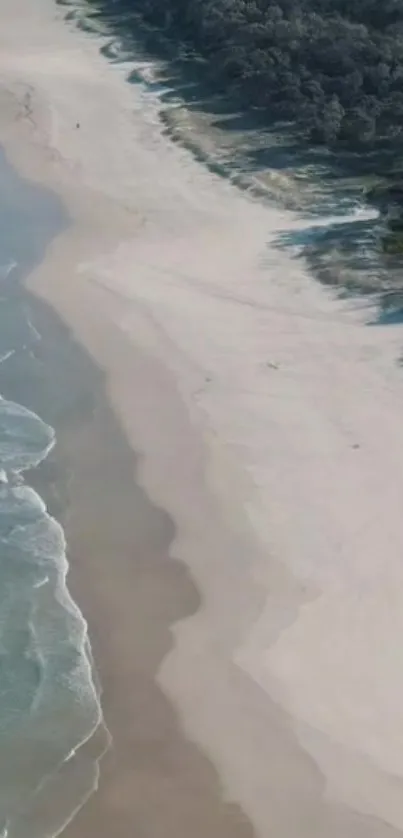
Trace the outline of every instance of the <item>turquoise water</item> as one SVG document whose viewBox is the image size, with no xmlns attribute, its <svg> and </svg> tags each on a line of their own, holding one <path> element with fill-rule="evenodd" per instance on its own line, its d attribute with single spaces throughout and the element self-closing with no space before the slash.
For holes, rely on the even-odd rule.
<svg viewBox="0 0 403 838">
<path fill-rule="evenodd" d="M 5 838 L 46 838 L 59 834 L 97 786 L 99 749 L 88 747 L 102 721 L 98 693 L 94 682 L 86 621 L 68 593 L 66 578 L 68 567 L 63 529 L 48 513 L 43 500 L 26 482 L 25 472 L 37 466 L 49 453 L 56 442 L 53 428 L 23 404 L 1 397 L 0 402 L 0 837 Z M 29 365 L 23 362 L 40 338 L 29 319 L 20 282 L 26 272 L 41 260 L 46 246 L 65 223 L 62 210 L 52 197 L 19 179 L 0 154 L 0 388 L 26 395 L 27 403 L 32 405 L 35 382 L 29 380 Z M 35 406 L 41 407 L 40 397 L 36 396 Z"/>
</svg>

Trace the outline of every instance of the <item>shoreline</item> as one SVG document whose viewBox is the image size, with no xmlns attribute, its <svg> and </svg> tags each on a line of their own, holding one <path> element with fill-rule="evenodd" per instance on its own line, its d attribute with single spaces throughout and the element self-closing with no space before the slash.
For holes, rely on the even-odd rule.
<svg viewBox="0 0 403 838">
<path fill-rule="evenodd" d="M 389 591 L 398 589 L 400 558 L 399 464 L 398 443 L 403 390 L 392 365 L 401 338 L 366 330 L 356 311 L 320 292 L 299 265 L 267 245 L 281 226 L 295 229 L 299 222 L 285 213 L 264 209 L 240 196 L 229 184 L 219 184 L 184 152 L 161 138 L 155 113 L 98 54 L 95 42 L 69 29 L 50 0 L 41 0 L 21 26 L 26 0 L 7 0 L 0 67 L 0 139 L 17 171 L 57 192 L 69 211 L 73 226 L 49 247 L 45 260 L 28 279 L 27 288 L 55 311 L 97 365 L 110 407 L 98 402 L 86 421 L 70 427 L 59 443 L 62 458 L 77 477 L 67 534 L 72 554 L 70 589 L 89 621 L 96 662 L 106 689 L 111 690 L 110 709 L 118 727 L 120 708 L 125 701 L 129 712 L 102 789 L 70 827 L 70 835 L 97 834 L 120 818 L 121 836 L 131 835 L 139 819 L 139 833 L 167 836 L 167 821 L 176 837 L 205 834 L 306 836 L 395 838 L 403 830 L 402 767 L 396 737 L 401 709 L 394 703 L 386 722 L 385 708 L 399 691 L 393 660 L 382 681 L 386 686 L 367 727 L 364 702 L 383 672 L 381 648 L 399 635 L 400 602 L 394 602 L 389 624 Z M 149 594 L 148 616 L 131 612 L 137 577 L 128 556 L 138 536 L 133 515 L 144 487 L 152 502 L 143 518 L 160 516 L 157 564 L 147 579 L 147 562 L 140 556 L 141 607 Z M 94 531 L 101 522 L 122 554 L 120 575 L 115 578 L 104 555 L 101 574 L 95 548 Z M 168 720 L 138 689 L 138 675 L 151 667 Z M 376 623 L 383 630 L 374 669 L 365 632 Z M 158 615 L 164 620 L 156 661 L 147 646 Z M 378 566 L 382 549 L 390 548 L 390 532 L 396 540 L 387 569 Z M 390 449 L 378 441 L 381 422 L 389 424 Z M 150 522 L 141 548 L 148 554 L 154 532 Z M 397 503 L 378 497 L 380 480 Z M 126 537 L 119 530 L 120 501 L 124 506 Z M 124 434 L 111 433 L 112 412 Z M 116 521 L 105 520 L 113 501 Z M 108 477 L 116 469 L 113 497 Z M 362 685 L 354 680 L 359 660 Z M 380 532 L 367 526 L 380 518 Z M 127 493 L 117 484 L 124 473 Z M 104 128 L 113 115 L 113 132 Z"/>
<path fill-rule="evenodd" d="M 102 719 L 97 680 L 84 616 L 71 596 L 66 581 L 68 570 L 64 532 L 59 520 L 64 519 L 67 495 L 66 476 L 59 472 L 55 446 L 55 426 L 68 408 L 74 395 L 69 387 L 62 392 L 60 379 L 52 379 L 46 357 L 52 330 L 57 343 L 55 358 L 64 359 L 65 333 L 48 317 L 39 317 L 43 335 L 38 329 L 39 301 L 26 292 L 25 281 L 31 270 L 40 265 L 44 251 L 51 240 L 67 228 L 65 213 L 55 195 L 24 180 L 6 161 L 0 148 L 0 178 L 3 198 L 1 224 L 2 286 L 0 391 L 2 400 L 14 413 L 16 428 L 10 427 L 7 446 L 7 422 L 2 428 L 3 467 L 2 480 L 2 607 L 7 608 L 8 596 L 14 597 L 15 623 L 2 611 L 2 676 L 3 682 L 2 711 L 1 820 L 8 835 L 24 835 L 28 822 L 30 835 L 39 837 L 63 829 L 92 793 L 98 782 L 99 762 L 108 745 L 108 734 Z M 14 683 L 15 701 L 32 699 L 25 715 L 6 732 L 7 696 L 10 681 Z M 21 649 L 9 639 L 19 634 L 26 640 Z M 17 687 L 25 664 L 28 668 L 22 690 Z M 24 433 L 19 427 L 18 419 L 22 414 L 28 423 Z M 38 667 L 36 684 L 28 660 Z M 81 378 L 75 373 L 75 390 L 79 391 Z M 30 610 L 28 620 L 24 623 L 24 607 Z M 14 587 L 6 580 L 15 572 Z M 14 546 L 7 547 L 10 533 Z M 87 367 L 81 358 L 80 369 Z M 7 569 L 11 558 L 13 571 Z M 12 754 L 7 755 L 11 740 Z"/>
<path fill-rule="evenodd" d="M 41 360 L 46 371 L 46 391 L 51 393 L 61 375 L 70 382 L 64 405 L 73 409 L 57 430 L 57 443 L 51 462 L 43 465 L 35 482 L 45 497 L 49 495 L 49 482 L 58 492 L 68 479 L 67 495 L 57 511 L 64 524 L 69 546 L 69 591 L 83 608 L 90 628 L 91 646 L 101 684 L 105 720 L 113 740 L 101 761 L 100 787 L 64 831 L 63 835 L 110 835 L 111 828 L 129 836 L 133 827 L 133 813 L 156 835 L 186 835 L 190 827 L 201 838 L 206 834 L 250 836 L 254 833 L 239 809 L 222 801 L 219 783 L 212 766 L 182 734 L 175 713 L 153 679 L 160 662 L 172 644 L 169 629 L 172 621 L 191 614 L 198 608 L 199 596 L 182 563 L 167 557 L 175 529 L 168 516 L 151 504 L 132 476 L 136 468 L 134 452 L 126 443 L 104 393 L 103 375 L 85 358 L 80 347 L 41 301 L 30 300 L 34 320 L 42 337 Z M 136 689 L 125 692 L 135 677 Z M 55 341 L 59 355 L 54 359 Z"/>
<path fill-rule="evenodd" d="M 196 612 L 201 599 L 185 565 L 168 553 L 175 534 L 171 518 L 149 500 L 135 477 L 139 458 L 127 442 L 108 395 L 99 342 L 105 347 L 105 335 L 125 357 L 129 346 L 110 317 L 109 295 L 95 295 L 100 308 L 91 313 L 94 300 L 92 293 L 81 296 L 80 324 L 84 333 L 93 315 L 94 327 L 91 331 L 95 346 L 86 346 L 79 329 L 73 333 L 57 290 L 52 308 L 52 278 L 63 263 L 66 280 L 76 263 L 81 236 L 73 222 L 48 245 L 46 259 L 35 267 L 20 286 L 35 329 L 40 336 L 36 385 L 43 403 L 41 410 L 56 429 L 56 445 L 50 456 L 29 474 L 29 482 L 45 500 L 50 514 L 63 524 L 67 540 L 69 593 L 81 608 L 88 625 L 96 679 L 100 679 L 106 734 L 112 736 L 109 749 L 101 730 L 79 749 L 85 758 L 101 760 L 100 792 L 95 792 L 63 831 L 63 835 L 110 835 L 118 820 L 123 835 L 132 835 L 133 819 L 141 818 L 156 836 L 207 835 L 252 838 L 254 831 L 238 804 L 226 801 L 218 775 L 209 760 L 183 733 L 175 711 L 157 683 L 159 664 L 172 647 L 171 624 Z M 114 561 L 118 558 L 116 594 L 113 602 L 113 579 L 108 579 L 108 544 Z M 128 619 L 128 645 L 125 650 L 121 637 L 123 622 Z M 137 354 L 140 374 L 150 371 L 148 361 Z M 129 692 L 130 704 L 125 706 L 124 696 L 128 685 L 135 677 L 135 688 Z M 64 303 L 77 302 L 69 287 Z M 131 608 L 140 612 L 139 626 L 131 617 Z M 140 637 L 132 659 L 129 653 L 138 633 Z M 96 585 L 100 560 L 104 581 Z M 157 388 L 161 383 L 158 369 L 154 374 Z M 116 618 L 115 627 L 107 613 L 111 610 Z M 109 648 L 117 640 L 117 650 Z M 124 604 L 124 591 L 130 595 Z M 51 403 L 54 392 L 56 407 Z"/>
<path fill-rule="evenodd" d="M 63 522 L 68 544 L 69 572 L 68 581 L 69 591 L 82 610 L 88 623 L 96 670 L 100 677 L 105 720 L 113 743 L 101 763 L 101 792 L 88 801 L 77 817 L 63 832 L 65 836 L 110 834 L 118 817 L 124 835 L 132 835 L 133 820 L 144 817 L 145 829 L 152 823 L 153 834 L 181 836 L 215 834 L 220 837 L 252 838 L 254 830 L 243 811 L 227 792 L 223 777 L 183 729 L 183 719 L 177 721 L 177 710 L 159 686 L 159 665 L 152 673 L 151 685 L 158 698 L 154 699 L 155 709 L 144 708 L 142 690 L 137 699 L 138 682 L 130 695 L 133 700 L 129 715 L 123 713 L 122 698 L 127 686 L 121 666 L 112 678 L 109 672 L 113 656 L 105 647 L 104 629 L 108 628 L 113 637 L 113 626 L 108 626 L 107 613 L 110 597 L 108 590 L 104 607 L 100 606 L 101 597 L 94 598 L 94 576 L 98 569 L 92 566 L 92 574 L 87 579 L 93 533 L 86 535 L 88 500 L 84 497 L 85 519 L 81 518 L 80 511 L 74 501 L 65 508 L 67 496 L 62 504 L 50 494 L 45 470 L 56 468 L 56 478 L 52 473 L 51 482 L 57 486 L 57 473 L 63 460 L 70 490 L 74 481 L 72 472 L 91 463 L 91 443 L 97 460 L 105 447 L 90 424 L 90 430 L 82 426 L 78 434 L 89 433 L 81 459 L 77 462 L 69 441 L 65 442 L 66 431 L 55 422 L 57 444 L 52 461 L 44 463 L 45 480 L 38 471 L 30 480 L 51 505 L 58 506 L 58 518 Z M 99 407 L 106 425 L 116 423 L 112 406 L 121 403 L 129 389 L 118 373 L 120 354 L 125 367 L 129 348 L 131 363 L 137 362 L 137 389 L 149 403 L 142 413 L 141 420 L 148 424 L 148 414 L 155 409 L 154 402 L 163 409 L 171 403 L 168 413 L 173 409 L 169 431 L 177 438 L 179 427 L 186 435 L 191 433 L 187 412 L 178 395 L 172 399 L 176 386 L 170 374 L 152 357 L 142 356 L 140 347 L 133 348 L 118 326 L 122 300 L 115 300 L 112 319 L 110 294 L 101 288 L 95 290 L 87 283 L 83 288 L 75 271 L 80 259 L 98 247 L 99 240 L 109 245 L 118 241 L 116 231 L 110 229 L 107 200 L 103 208 L 101 195 L 76 191 L 65 182 L 62 189 L 54 182 L 46 147 L 35 143 L 35 109 L 30 103 L 27 123 L 20 125 L 20 119 L 25 119 L 26 97 L 19 89 L 10 91 L 3 87 L 2 140 L 11 164 L 26 178 L 58 193 L 69 211 L 74 210 L 73 223 L 48 248 L 45 260 L 31 272 L 24 284 L 27 292 L 39 306 L 52 308 L 51 319 L 61 318 L 61 326 L 51 328 L 51 347 L 58 355 L 59 340 L 62 336 L 62 355 L 56 362 L 56 388 L 63 369 L 63 346 L 74 322 L 73 342 L 88 355 L 89 363 L 106 384 L 105 403 Z M 167 621 L 169 644 L 165 639 L 159 657 L 161 663 L 173 648 L 174 626 L 177 621 L 192 615 L 200 603 L 200 597 L 186 567 L 173 553 L 164 557 L 169 563 L 168 577 L 165 569 L 156 574 L 157 604 L 164 618 L 164 610 L 159 589 L 161 583 L 172 589 L 173 602 L 179 604 Z M 113 216 L 119 236 L 132 229 L 132 213 L 114 205 Z M 127 581 L 122 573 L 117 585 L 119 599 L 116 616 L 121 618 L 123 593 L 131 574 L 135 586 L 143 570 L 141 560 L 139 568 L 133 567 Z M 119 412 L 121 445 L 125 437 L 133 438 L 133 429 L 125 427 L 124 419 L 135 417 L 131 410 L 125 415 Z M 100 481 L 109 486 L 111 470 L 119 471 L 123 465 L 112 463 L 110 469 L 100 467 Z M 131 494 L 143 494 L 143 479 L 136 484 L 131 476 Z M 124 454 L 124 466 L 137 457 L 130 444 Z M 71 283 L 68 288 L 55 287 L 54 274 Z M 127 735 L 130 725 L 135 727 L 133 749 L 128 748 Z M 48 315 L 37 324 L 41 336 L 46 335 Z M 107 373 L 109 359 L 114 363 L 112 381 Z M 130 770 L 134 776 L 134 785 L 126 789 Z M 102 512 L 94 508 L 95 519 L 100 525 Z M 190 610 L 184 606 L 189 595 L 194 604 Z M 144 744 L 142 724 L 150 728 Z M 112 454 L 116 455 L 117 439 L 111 441 Z M 79 478 L 77 484 L 80 489 L 86 488 L 86 481 Z M 112 530 L 118 545 L 120 540 L 113 522 Z M 150 626 L 146 642 L 152 644 L 152 630 Z M 124 752 L 118 756 L 120 764 L 116 767 L 116 749 Z M 137 655 L 148 657 L 148 651 L 140 649 Z M 140 705 L 139 719 L 135 719 L 136 704 Z M 167 513 L 158 510 L 158 515 L 169 520 Z M 138 538 L 137 528 L 127 539 Z M 123 799 L 115 804 L 112 799 L 115 794 Z M 142 378 L 149 381 L 145 393 Z M 168 444 L 164 438 L 164 448 L 169 457 Z M 116 635 L 120 638 L 121 627 L 118 622 Z M 176 577 L 175 585 L 169 582 L 169 576 Z M 92 473 L 88 489 L 92 488 L 94 477 Z M 132 526 L 133 513 L 126 514 Z M 145 663 L 140 659 L 140 675 Z M 129 749 L 128 769 L 125 755 Z M 73 372 L 73 382 L 77 375 L 77 367 Z M 123 816 L 128 807 L 127 823 Z M 150 505 L 156 510 L 154 497 Z M 77 431 L 72 434 L 76 445 Z M 123 654 L 120 646 L 115 655 Z M 110 355 L 110 343 L 115 347 Z M 138 631 L 144 630 L 144 620 Z M 109 690 L 113 699 L 106 698 Z M 7 135 L 11 127 L 12 139 Z M 133 379 L 133 365 L 129 375 Z"/>
</svg>

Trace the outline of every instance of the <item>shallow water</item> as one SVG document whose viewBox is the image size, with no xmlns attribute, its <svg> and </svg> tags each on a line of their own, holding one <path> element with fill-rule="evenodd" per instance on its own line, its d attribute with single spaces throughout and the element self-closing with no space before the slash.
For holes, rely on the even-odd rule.
<svg viewBox="0 0 403 838">
<path fill-rule="evenodd" d="M 0 401 L 0 835 L 10 838 L 44 838 L 59 834 L 97 785 L 99 748 L 87 748 L 101 721 L 99 698 L 93 677 L 86 621 L 68 593 L 66 578 L 68 567 L 63 529 L 48 513 L 44 501 L 26 483 L 25 472 L 34 468 L 46 457 L 56 442 L 53 428 L 26 406 L 2 397 Z M 29 374 L 32 365 L 27 362 L 41 338 L 30 320 L 20 280 L 43 256 L 45 247 L 66 222 L 62 209 L 54 197 L 21 180 L 0 153 L 0 184 L 2 199 L 0 210 L 0 392 L 26 394 L 26 404 L 41 411 L 40 389 Z"/>
</svg>

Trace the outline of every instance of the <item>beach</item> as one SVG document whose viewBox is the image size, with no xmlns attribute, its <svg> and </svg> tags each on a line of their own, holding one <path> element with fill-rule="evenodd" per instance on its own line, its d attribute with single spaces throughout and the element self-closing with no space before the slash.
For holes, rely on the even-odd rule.
<svg viewBox="0 0 403 838">
<path fill-rule="evenodd" d="M 276 245 L 279 235 L 309 229 L 309 220 L 254 198 L 212 173 L 163 131 L 157 97 L 125 80 L 133 62 L 112 65 L 99 51 L 105 39 L 80 31 L 53 0 L 3 0 L 0 12 L 0 143 L 19 177 L 57 197 L 66 216 L 24 280 L 32 325 L 41 336 L 37 363 L 39 390 L 5 394 L 34 411 L 56 430 L 56 446 L 29 479 L 65 529 L 69 591 L 87 622 L 105 722 L 84 750 L 84 763 L 98 766 L 92 792 L 64 830 L 65 836 L 193 836 L 393 838 L 403 831 L 402 687 L 401 648 L 403 571 L 400 499 L 403 492 L 401 326 L 383 326 L 372 303 L 338 297 L 317 284 L 304 261 Z M 64 808 L 63 794 L 51 806 Z"/>
</svg>

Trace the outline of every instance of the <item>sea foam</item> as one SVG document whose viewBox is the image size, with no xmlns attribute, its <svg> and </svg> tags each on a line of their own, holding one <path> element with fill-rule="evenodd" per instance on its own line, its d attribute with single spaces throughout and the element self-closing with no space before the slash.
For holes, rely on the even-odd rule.
<svg viewBox="0 0 403 838">
<path fill-rule="evenodd" d="M 11 401 L 0 399 L 0 468 L 2 476 L 0 487 L 0 830 L 4 838 L 44 837 L 57 835 L 95 788 L 98 781 L 98 759 L 83 753 L 83 746 L 93 735 L 102 722 L 98 685 L 94 684 L 92 663 L 86 621 L 70 595 L 66 583 L 68 568 L 65 538 L 62 527 L 48 512 L 42 497 L 23 482 L 16 483 L 15 475 L 38 465 L 48 454 L 55 442 L 54 430 L 31 411 Z M 60 796 L 60 806 L 50 805 L 47 799 L 49 794 Z"/>
</svg>

